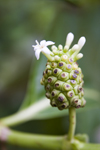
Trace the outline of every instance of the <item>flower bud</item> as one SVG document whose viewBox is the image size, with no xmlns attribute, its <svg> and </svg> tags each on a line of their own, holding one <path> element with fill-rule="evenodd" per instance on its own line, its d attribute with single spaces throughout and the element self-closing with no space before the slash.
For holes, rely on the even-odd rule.
<svg viewBox="0 0 100 150">
<path fill-rule="evenodd" d="M 55 61 L 59 62 L 61 58 L 57 55 L 54 56 Z"/>
<path fill-rule="evenodd" d="M 47 91 L 51 91 L 52 89 L 50 85 L 51 84 L 47 84 L 45 87 L 46 92 Z"/>
<path fill-rule="evenodd" d="M 68 96 L 66 97 L 72 98 L 74 95 L 74 91 L 72 90 L 70 91 L 68 91 L 66 95 Z"/>
<path fill-rule="evenodd" d="M 52 106 L 53 107 L 57 107 L 55 100 L 56 99 L 52 99 L 50 102 L 50 103 Z"/>
<path fill-rule="evenodd" d="M 63 69 L 65 69 L 66 63 L 62 61 L 58 63 L 58 68 Z"/>
<path fill-rule="evenodd" d="M 55 76 L 59 76 L 57 75 L 61 74 L 62 70 L 58 68 L 54 68 L 56 69 L 53 69 L 53 75 Z"/>
<path fill-rule="evenodd" d="M 76 97 L 75 96 L 72 100 L 72 106 L 74 106 L 76 108 L 80 108 L 81 106 L 82 101 L 78 98 Z"/>
<path fill-rule="evenodd" d="M 48 92 L 45 94 L 48 99 L 50 99 L 51 98 L 51 94 Z"/>
<path fill-rule="evenodd" d="M 68 91 L 72 90 L 74 88 L 68 83 L 64 83 L 63 86 L 63 90 Z"/>
<path fill-rule="evenodd" d="M 57 63 L 56 62 L 52 62 L 51 66 L 52 68 L 56 68 L 57 67 Z"/>
<path fill-rule="evenodd" d="M 55 82 L 55 88 L 60 90 L 60 92 L 63 88 L 63 86 L 64 82 L 57 80 L 59 81 Z"/>
<path fill-rule="evenodd" d="M 65 68 L 67 72 L 71 72 L 72 68 L 72 65 L 71 64 L 67 64 Z"/>
<path fill-rule="evenodd" d="M 54 83 L 57 79 L 56 77 L 50 76 L 48 78 L 48 84 L 49 82 L 52 86 Z"/>
<path fill-rule="evenodd" d="M 63 50 L 63 46 L 61 45 L 59 45 L 58 48 L 59 50 Z"/>
<path fill-rule="evenodd" d="M 66 55 L 62 55 L 61 58 L 61 60 L 66 62 L 68 60 L 68 56 Z"/>
<path fill-rule="evenodd" d="M 60 91 L 55 89 L 51 92 L 51 96 L 54 97 L 59 96 L 57 95 L 61 92 Z"/>
<path fill-rule="evenodd" d="M 60 80 L 65 81 L 69 79 L 69 73 L 65 72 L 62 72 L 58 77 L 58 79 L 62 79 Z"/>
<path fill-rule="evenodd" d="M 63 95 L 65 94 L 60 93 L 57 98 L 58 101 L 61 102 L 66 102 L 67 100 L 65 96 Z"/>
<path fill-rule="evenodd" d="M 67 109 L 69 106 L 69 102 L 67 101 L 68 102 L 58 105 L 58 109 L 60 110 Z"/>
</svg>

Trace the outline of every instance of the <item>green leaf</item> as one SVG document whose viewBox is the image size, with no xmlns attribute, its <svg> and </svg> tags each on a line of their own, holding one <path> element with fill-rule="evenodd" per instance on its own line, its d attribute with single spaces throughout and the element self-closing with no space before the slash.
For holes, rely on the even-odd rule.
<svg viewBox="0 0 100 150">
<path fill-rule="evenodd" d="M 33 103 L 39 99 L 40 99 L 40 97 L 44 94 L 43 92 L 43 88 L 40 84 L 40 80 L 42 77 L 42 73 L 45 67 L 44 64 L 46 64 L 46 59 L 43 55 L 38 62 L 36 59 L 35 63 L 33 60 L 32 64 L 30 74 L 28 86 L 26 95 L 21 107 L 20 110 L 24 109 L 28 107 L 33 104 Z"/>
</svg>

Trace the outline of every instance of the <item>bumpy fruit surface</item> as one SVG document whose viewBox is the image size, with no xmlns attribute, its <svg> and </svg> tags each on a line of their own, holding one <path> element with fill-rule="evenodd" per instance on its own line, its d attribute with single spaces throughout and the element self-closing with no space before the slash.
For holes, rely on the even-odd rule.
<svg viewBox="0 0 100 150">
<path fill-rule="evenodd" d="M 75 46 L 71 49 L 67 48 L 66 45 L 63 49 L 62 45 L 59 45 L 58 48 L 54 46 L 52 46 L 52 61 L 48 60 L 47 59 L 46 67 L 43 73 L 43 76 L 41 80 L 41 84 L 44 85 L 46 92 L 46 96 L 49 100 L 50 98 L 50 103 L 53 107 L 57 107 L 61 110 L 66 109 L 70 107 L 81 108 L 79 107 L 84 107 L 86 102 L 84 98 L 83 99 L 84 93 L 83 86 L 84 82 L 83 79 L 83 75 L 80 67 L 78 67 L 78 65 L 76 61 L 79 59 L 79 55 L 76 49 L 75 50 Z"/>
</svg>

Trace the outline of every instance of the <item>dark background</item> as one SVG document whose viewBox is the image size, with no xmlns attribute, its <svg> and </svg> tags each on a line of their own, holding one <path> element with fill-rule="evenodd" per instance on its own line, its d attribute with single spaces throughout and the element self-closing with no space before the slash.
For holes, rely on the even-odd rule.
<svg viewBox="0 0 100 150">
<path fill-rule="evenodd" d="M 30 68 L 33 59 L 35 65 L 36 60 L 32 46 L 35 42 L 36 38 L 39 42 L 44 39 L 47 40 L 55 41 L 56 45 L 65 43 L 66 36 L 70 31 L 75 35 L 75 39 L 73 43 L 76 43 L 81 36 L 85 36 L 87 41 L 82 51 L 84 55 L 83 59 L 78 62 L 82 70 L 84 75 L 85 87 L 92 88 L 100 92 L 100 2 L 97 0 L 80 0 L 82 1 L 77 0 L 73 1 L 73 0 L 36 0 L 10 0 L 6 1 L 2 0 L 0 2 L 0 115 L 1 117 L 9 115 L 17 111 L 21 104 L 25 96 L 28 80 Z M 26 131 L 24 132 L 58 135 L 66 134 L 68 130 L 68 116 L 62 117 L 51 119 L 35 121 L 30 121 L 24 124 L 12 128 L 21 131 Z M 100 142 L 100 116 L 99 118 L 100 110 L 98 109 L 95 108 L 77 114 L 77 124 L 76 133 L 87 133 L 90 138 L 90 142 Z M 1 144 L 1 150 L 24 150 L 24 148 L 19 148 L 15 146 L 8 146 Z M 41 64 L 41 66 L 45 66 L 45 64 Z M 41 74 L 42 77 L 42 71 Z"/>
</svg>

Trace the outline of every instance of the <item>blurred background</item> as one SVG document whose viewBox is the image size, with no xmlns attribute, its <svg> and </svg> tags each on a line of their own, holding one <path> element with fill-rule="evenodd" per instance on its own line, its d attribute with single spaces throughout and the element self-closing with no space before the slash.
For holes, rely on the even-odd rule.
<svg viewBox="0 0 100 150">
<path fill-rule="evenodd" d="M 82 50 L 82 52 L 84 55 L 83 59 L 79 60 L 78 62 L 83 71 L 85 84 L 85 87 L 92 88 L 100 92 L 100 1 L 98 0 L 63 0 L 14 0 L 10 0 L 6 1 L 2 0 L 0 2 L 0 118 L 11 114 L 17 111 L 22 103 L 26 93 L 29 75 L 32 62 L 33 64 L 33 71 L 37 64 L 37 63 L 32 46 L 35 42 L 36 38 L 39 42 L 44 39 L 54 41 L 56 45 L 60 44 L 64 45 L 65 43 L 66 35 L 71 31 L 75 36 L 74 45 L 78 40 L 81 36 L 85 36 L 87 41 L 85 45 Z M 14 129 L 27 132 L 44 134 L 59 135 L 66 134 L 68 130 L 68 116 L 61 117 L 52 119 L 38 120 L 30 121 L 24 124 L 12 128 Z M 100 142 L 100 118 L 99 116 L 100 112 L 99 108 L 94 108 L 77 114 L 77 124 L 76 133 L 87 133 L 90 138 L 90 142 Z M 1 150 L 30 150 L 13 146 L 12 146 L 1 144 Z M 44 94 L 43 86 L 40 85 L 39 81 L 42 76 L 42 72 L 40 69 L 40 75 L 38 81 L 38 94 L 40 91 L 40 96 Z M 45 68 L 46 58 L 41 55 L 44 61 L 40 64 L 40 68 Z M 33 73 L 36 74 L 36 72 Z"/>
</svg>

